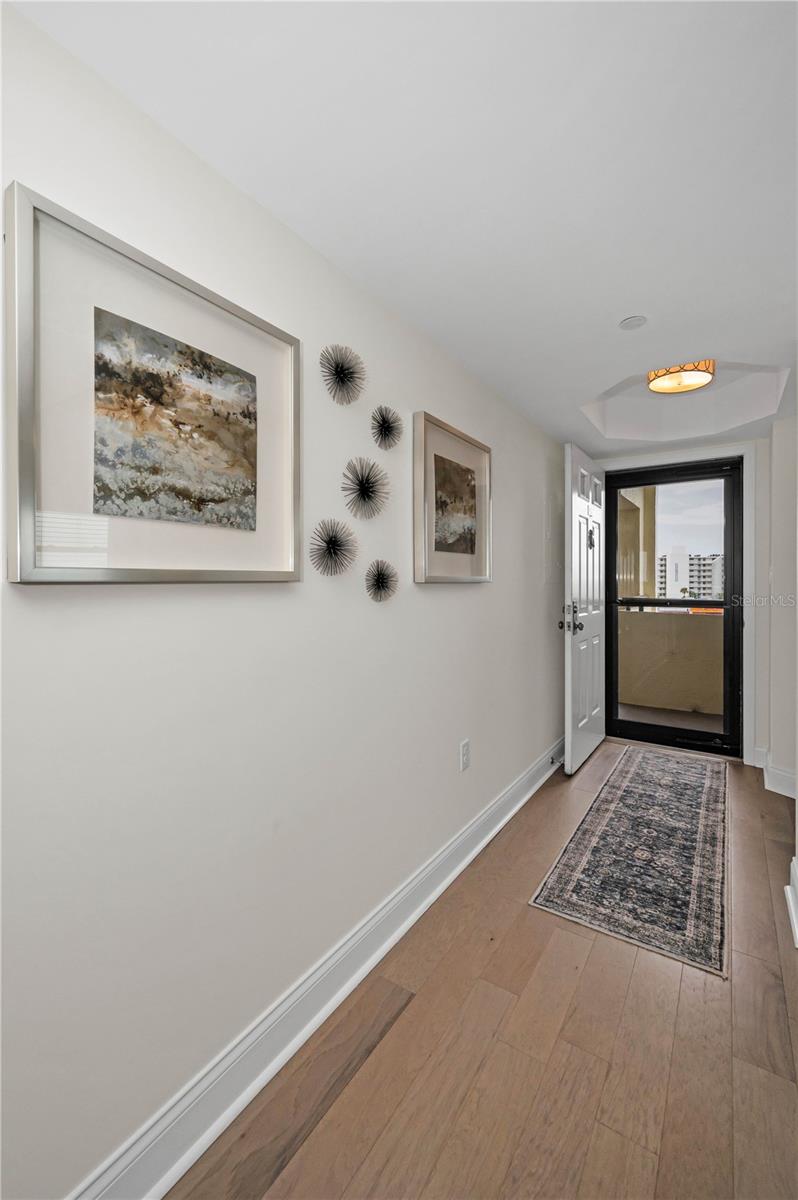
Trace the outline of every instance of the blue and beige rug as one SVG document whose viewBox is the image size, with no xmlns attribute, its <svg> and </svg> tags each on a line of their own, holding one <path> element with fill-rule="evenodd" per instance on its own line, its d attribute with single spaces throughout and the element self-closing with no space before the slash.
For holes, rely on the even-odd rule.
<svg viewBox="0 0 798 1200">
<path fill-rule="evenodd" d="M 624 752 L 530 904 L 725 977 L 726 969 L 726 839 L 727 812 L 725 760 L 629 747 Z"/>
</svg>

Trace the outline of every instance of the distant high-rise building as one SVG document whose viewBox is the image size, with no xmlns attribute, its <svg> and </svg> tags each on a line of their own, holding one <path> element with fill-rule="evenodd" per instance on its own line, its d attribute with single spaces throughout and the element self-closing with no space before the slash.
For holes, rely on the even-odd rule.
<svg viewBox="0 0 798 1200">
<path fill-rule="evenodd" d="M 700 555 L 690 554 L 682 547 L 676 547 L 671 553 L 658 555 L 657 566 L 657 596 L 664 598 L 675 598 L 723 599 L 725 580 L 723 554 Z"/>
</svg>

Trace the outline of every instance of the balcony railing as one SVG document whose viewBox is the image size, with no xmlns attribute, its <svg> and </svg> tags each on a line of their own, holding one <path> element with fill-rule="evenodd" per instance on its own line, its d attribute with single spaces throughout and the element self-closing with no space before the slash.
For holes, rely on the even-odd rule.
<svg viewBox="0 0 798 1200">
<path fill-rule="evenodd" d="M 723 713 L 723 611 L 704 608 L 659 610 L 653 608 L 626 610 L 621 608 L 618 614 L 618 702 L 623 704 L 715 715 Z"/>
</svg>

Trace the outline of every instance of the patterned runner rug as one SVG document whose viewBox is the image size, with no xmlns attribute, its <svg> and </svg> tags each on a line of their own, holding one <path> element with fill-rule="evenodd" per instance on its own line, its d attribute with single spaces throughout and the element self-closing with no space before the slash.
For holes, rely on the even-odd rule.
<svg viewBox="0 0 798 1200">
<path fill-rule="evenodd" d="M 627 747 L 530 904 L 725 977 L 726 971 L 726 842 L 727 836 L 726 765 L 723 760 Z"/>
</svg>

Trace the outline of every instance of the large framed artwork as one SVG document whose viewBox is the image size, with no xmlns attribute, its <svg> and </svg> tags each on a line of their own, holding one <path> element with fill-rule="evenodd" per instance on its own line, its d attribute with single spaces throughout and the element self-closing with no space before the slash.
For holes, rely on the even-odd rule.
<svg viewBox="0 0 798 1200">
<path fill-rule="evenodd" d="M 491 502 L 491 452 L 489 447 L 425 412 L 416 412 L 414 416 L 414 515 L 415 581 L 419 583 L 470 583 L 491 581 L 492 525 Z"/>
<path fill-rule="evenodd" d="M 297 580 L 300 574 L 299 340 L 14 182 L 7 191 L 8 355 L 9 578 L 15 582 L 247 582 Z"/>
</svg>

